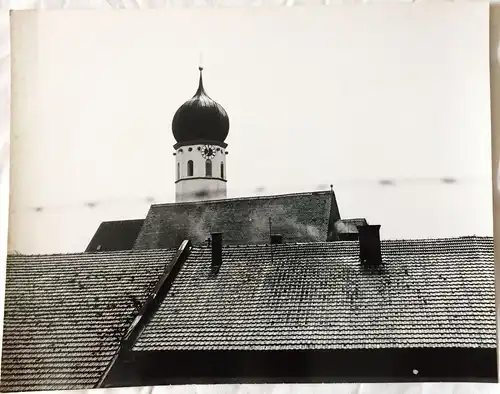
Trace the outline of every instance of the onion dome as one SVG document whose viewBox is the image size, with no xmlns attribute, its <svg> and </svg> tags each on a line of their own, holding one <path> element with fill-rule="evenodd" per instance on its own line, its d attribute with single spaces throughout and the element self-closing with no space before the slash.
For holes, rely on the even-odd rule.
<svg viewBox="0 0 500 394">
<path fill-rule="evenodd" d="M 223 145 L 229 131 L 229 119 L 227 114 L 223 107 L 208 96 L 204 90 L 203 83 L 202 72 L 203 68 L 199 67 L 200 74 L 198 90 L 194 96 L 183 104 L 176 112 L 173 118 L 172 125 L 172 132 L 177 142 L 176 146 L 192 143 L 218 143 Z"/>
</svg>

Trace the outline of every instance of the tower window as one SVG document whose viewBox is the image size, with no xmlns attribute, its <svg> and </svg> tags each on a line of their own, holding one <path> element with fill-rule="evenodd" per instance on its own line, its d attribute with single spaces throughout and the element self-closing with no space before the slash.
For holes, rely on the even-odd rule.
<svg viewBox="0 0 500 394">
<path fill-rule="evenodd" d="M 212 177 L 212 161 L 209 159 L 207 159 L 205 163 L 206 168 L 205 166 L 206 171 L 205 172 L 207 177 Z"/>
<path fill-rule="evenodd" d="M 221 162 L 220 167 L 220 174 L 222 179 L 224 179 L 224 164 L 225 163 Z"/>
<path fill-rule="evenodd" d="M 192 160 L 189 160 L 187 163 L 187 170 L 188 176 L 193 176 L 194 170 L 194 164 Z"/>
<path fill-rule="evenodd" d="M 177 179 L 180 179 L 181 178 L 180 169 L 180 163 L 177 163 Z"/>
</svg>

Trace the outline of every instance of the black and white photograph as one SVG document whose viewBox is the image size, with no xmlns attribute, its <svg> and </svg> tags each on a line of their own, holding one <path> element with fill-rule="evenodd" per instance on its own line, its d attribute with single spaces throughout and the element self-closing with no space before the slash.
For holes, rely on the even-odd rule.
<svg viewBox="0 0 500 394">
<path fill-rule="evenodd" d="M 9 230 L 0 386 L 1 392 L 15 392 L 199 384 L 435 382 L 498 382 L 493 225 L 488 3 L 384 4 L 321 7 L 185 9 L 146 11 L 17 11 L 11 13 L 12 77 Z"/>
</svg>

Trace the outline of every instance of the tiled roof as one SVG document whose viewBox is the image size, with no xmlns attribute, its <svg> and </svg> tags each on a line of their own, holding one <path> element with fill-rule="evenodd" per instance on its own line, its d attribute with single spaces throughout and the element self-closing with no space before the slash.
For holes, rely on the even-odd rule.
<svg viewBox="0 0 500 394">
<path fill-rule="evenodd" d="M 389 348 L 414 347 L 481 347 L 492 348 L 496 346 L 493 238 L 466 237 L 453 239 L 382 241 L 383 268 L 377 272 L 361 269 L 359 262 L 359 243 L 350 241 L 274 245 L 272 261 L 269 246 L 224 247 L 223 262 L 217 275 L 210 275 L 210 249 L 206 247 L 194 248 L 158 311 L 135 345 L 135 351 L 162 350 L 244 349 L 251 350 Z"/>
<path fill-rule="evenodd" d="M 132 249 L 144 222 L 144 219 L 140 219 L 136 220 L 109 221 L 102 222 L 94 235 L 85 252 L 106 251 L 111 251 L 128 250 Z"/>
<path fill-rule="evenodd" d="M 7 262 L 5 307 L 0 387 L 1 391 L 29 391 L 91 388 L 95 385 L 117 349 L 124 332 L 129 326 L 134 314 L 173 257 L 175 250 L 152 250 L 105 253 L 93 253 L 35 256 L 9 256 Z"/>
<path fill-rule="evenodd" d="M 329 229 L 332 192 L 314 192 L 306 193 L 259 197 L 253 197 L 195 202 L 155 205 L 151 206 L 135 245 L 136 249 L 145 249 L 178 247 L 183 240 L 188 239 L 194 244 L 201 244 L 209 237 L 211 232 L 223 232 L 225 244 L 253 244 L 269 242 L 269 217 L 272 223 L 272 232 L 282 234 L 285 242 L 326 241 Z M 333 197 L 334 207 L 331 218 L 338 219 L 338 208 Z"/>
</svg>

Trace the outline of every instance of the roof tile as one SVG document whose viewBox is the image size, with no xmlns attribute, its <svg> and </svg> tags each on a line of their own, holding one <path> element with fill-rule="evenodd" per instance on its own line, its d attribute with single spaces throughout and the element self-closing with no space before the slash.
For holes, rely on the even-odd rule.
<svg viewBox="0 0 500 394">
<path fill-rule="evenodd" d="M 195 245 L 204 243 L 212 232 L 223 232 L 225 244 L 255 244 L 268 242 L 270 229 L 269 224 L 269 218 L 272 224 L 272 232 L 282 234 L 285 242 L 310 241 L 323 241 L 327 240 L 331 201 L 331 192 L 314 192 L 261 197 L 251 197 L 195 202 L 155 205 L 151 206 L 135 245 L 135 249 L 167 248 L 179 246 L 183 240 L 188 239 Z"/>
<path fill-rule="evenodd" d="M 129 250 L 132 249 L 139 233 L 144 223 L 144 219 L 140 219 L 136 220 L 132 220 L 112 221 L 102 222 L 90 242 L 85 252 Z"/>
<path fill-rule="evenodd" d="M 7 264 L 5 307 L 0 387 L 1 391 L 31 391 L 93 388 L 118 348 L 124 330 L 128 328 L 132 317 L 162 273 L 165 266 L 173 257 L 175 250 L 153 250 L 149 251 L 138 251 L 28 256 L 8 256 Z"/>
<path fill-rule="evenodd" d="M 347 241 L 274 245 L 272 259 L 270 246 L 259 245 L 223 248 L 223 264 L 215 277 L 209 275 L 211 250 L 205 246 L 195 248 L 175 280 L 170 292 L 134 347 L 136 351 L 187 349 L 316 349 L 397 347 L 496 347 L 493 245 L 493 238 L 465 237 L 452 239 L 382 241 L 383 267 L 376 271 L 366 271 L 359 265 L 359 243 Z"/>
</svg>

